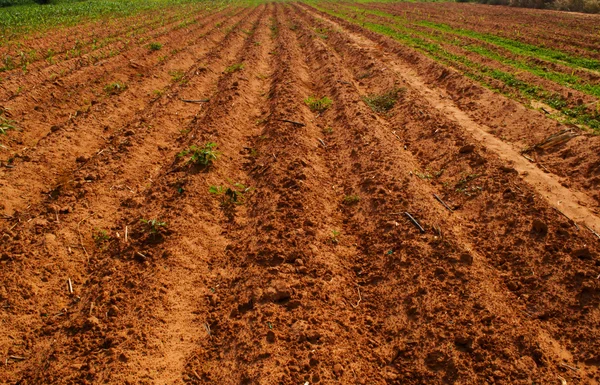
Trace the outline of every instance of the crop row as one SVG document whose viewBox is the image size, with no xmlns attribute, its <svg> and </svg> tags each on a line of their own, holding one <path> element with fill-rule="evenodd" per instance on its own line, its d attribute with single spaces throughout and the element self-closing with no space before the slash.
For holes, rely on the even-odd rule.
<svg viewBox="0 0 600 385">
<path fill-rule="evenodd" d="M 589 78 L 576 75 L 574 71 L 585 72 L 595 72 L 600 66 L 600 62 L 594 59 L 578 57 L 552 49 L 538 47 L 489 34 L 483 34 L 473 31 L 453 28 L 447 25 L 423 21 L 413 23 L 404 18 L 381 11 L 341 5 L 333 7 L 316 4 L 317 8 L 339 18 L 362 26 L 374 32 L 386 35 L 426 54 L 434 59 L 459 70 L 467 76 L 485 86 L 526 103 L 532 100 L 541 102 L 553 108 L 557 113 L 552 112 L 553 117 L 576 124 L 587 126 L 595 130 L 600 130 L 600 115 L 595 102 L 600 95 L 600 85 Z M 586 105 L 570 91 L 576 91 L 589 97 Z M 552 71 L 547 68 L 556 63 Z"/>
</svg>

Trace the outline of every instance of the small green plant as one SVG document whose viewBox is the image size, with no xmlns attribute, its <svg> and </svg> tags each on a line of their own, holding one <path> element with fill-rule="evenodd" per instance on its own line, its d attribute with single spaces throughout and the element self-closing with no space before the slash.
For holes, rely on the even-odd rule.
<svg viewBox="0 0 600 385">
<path fill-rule="evenodd" d="M 316 35 L 323 39 L 327 39 L 328 37 L 328 33 L 330 32 L 328 28 L 315 28 Z"/>
<path fill-rule="evenodd" d="M 156 42 L 152 42 L 148 44 L 148 49 L 151 51 L 157 51 L 161 49 L 163 45 L 160 43 Z"/>
<path fill-rule="evenodd" d="M 341 234 L 340 231 L 334 230 L 333 229 L 330 238 L 331 242 L 335 244 L 339 243 L 339 239 L 338 238 L 340 235 Z"/>
<path fill-rule="evenodd" d="M 279 27 L 276 19 L 274 18 L 270 18 L 271 24 L 269 28 L 270 28 L 271 32 L 271 36 L 272 38 L 276 38 L 279 34 Z"/>
<path fill-rule="evenodd" d="M 359 202 L 360 200 L 360 196 L 356 195 L 345 195 L 343 199 L 343 203 L 347 205 L 353 205 Z"/>
<path fill-rule="evenodd" d="M 233 73 L 241 70 L 244 68 L 244 64 L 242 63 L 237 63 L 228 67 L 223 71 L 228 74 L 230 73 Z"/>
<path fill-rule="evenodd" d="M 164 90 L 156 89 L 157 90 L 153 90 L 153 94 L 156 98 L 160 98 L 164 93 Z"/>
<path fill-rule="evenodd" d="M 357 79 L 361 80 L 367 78 L 371 77 L 372 76 L 372 72 L 371 71 L 367 71 L 362 73 L 358 75 L 357 74 Z"/>
<path fill-rule="evenodd" d="M 245 200 L 245 194 L 253 190 L 254 188 L 248 187 L 241 183 L 235 183 L 231 186 L 210 186 L 209 193 L 216 195 L 222 196 L 222 200 L 221 205 L 227 207 L 234 205 L 243 205 Z"/>
<path fill-rule="evenodd" d="M 104 91 L 109 95 L 115 95 L 119 94 L 125 90 L 127 89 L 127 85 L 121 82 L 117 81 L 109 84 L 104 87 Z"/>
<path fill-rule="evenodd" d="M 112 239 L 111 237 L 106 230 L 96 228 L 93 234 L 92 233 L 92 237 L 95 243 L 98 248 L 104 248 L 108 242 Z"/>
<path fill-rule="evenodd" d="M 328 109 L 332 104 L 333 103 L 331 99 L 325 96 L 325 97 L 320 98 L 320 99 L 313 96 L 311 96 L 304 100 L 304 101 L 309 107 L 313 112 L 317 112 L 321 113 Z"/>
<path fill-rule="evenodd" d="M 415 170 L 414 174 L 421 179 L 425 180 L 429 180 L 433 179 L 433 177 L 426 169 L 426 172 L 422 173 L 418 171 Z"/>
<path fill-rule="evenodd" d="M 405 89 L 401 88 L 394 88 L 382 94 L 370 94 L 364 97 L 363 96 L 363 101 L 374 111 L 380 113 L 386 113 L 393 108 L 397 100 L 399 94 L 405 92 Z"/>
<path fill-rule="evenodd" d="M 156 218 L 151 220 L 143 219 L 139 219 L 141 220 L 139 221 L 145 225 L 145 231 L 150 233 L 151 234 L 158 234 L 161 228 L 163 228 L 167 226 L 166 222 L 160 221 L 160 220 Z"/>
<path fill-rule="evenodd" d="M 216 151 L 217 144 L 212 142 L 208 142 L 202 147 L 195 145 L 193 145 L 179 153 L 177 157 L 183 158 L 189 156 L 186 163 L 190 163 L 206 167 L 211 165 L 213 161 L 217 160 L 217 159 L 221 152 Z"/>
<path fill-rule="evenodd" d="M 16 68 L 16 64 L 14 59 L 9 55 L 5 55 L 0 61 L 0 72 L 12 70 L 12 69 Z"/>
<path fill-rule="evenodd" d="M 0 109 L 0 135 L 6 134 L 7 131 L 16 129 L 15 124 L 14 126 L 14 121 L 4 116 L 4 113 L 2 109 Z"/>
<path fill-rule="evenodd" d="M 172 77 L 172 81 L 175 82 L 182 83 L 182 84 L 187 82 L 185 78 L 185 72 L 181 70 L 171 70 L 173 71 L 169 71 L 169 75 Z"/>
<path fill-rule="evenodd" d="M 326 135 L 330 135 L 333 134 L 334 131 L 333 128 L 328 126 L 329 127 L 323 128 L 322 133 Z"/>
</svg>

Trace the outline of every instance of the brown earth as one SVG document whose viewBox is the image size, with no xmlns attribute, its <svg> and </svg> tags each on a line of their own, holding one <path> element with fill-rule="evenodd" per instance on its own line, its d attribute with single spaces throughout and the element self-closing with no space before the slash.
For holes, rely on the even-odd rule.
<svg viewBox="0 0 600 385">
<path fill-rule="evenodd" d="M 455 28 L 472 30 L 501 36 L 538 46 L 561 50 L 576 55 L 593 58 L 600 59 L 598 26 L 600 22 L 600 15 L 583 14 L 546 10 L 530 9 L 526 10 L 503 6 L 495 6 L 467 3 L 421 3 L 413 4 L 400 2 L 392 4 L 369 4 L 364 6 L 371 8 L 380 9 L 415 21 L 424 20 L 447 24 Z"/>
<path fill-rule="evenodd" d="M 580 164 L 562 179 L 523 158 L 511 141 L 500 140 L 502 135 L 539 140 L 561 128 L 555 122 L 485 89 L 399 44 L 299 4 L 268 3 L 255 8 L 228 9 L 206 14 L 184 34 L 177 28 L 164 33 L 160 42 L 178 51 L 161 61 L 142 47 L 129 49 L 99 65 L 77 67 L 56 84 L 22 75 L 31 89 L 16 102 L 7 97 L 0 100 L 22 129 L 1 137 L 0 202 L 0 382 L 10 384 L 254 384 L 342 383 L 347 384 L 521 384 L 540 383 L 597 384 L 600 380 L 600 241 L 586 226 L 600 233 L 598 202 L 582 186 L 587 177 Z M 177 155 L 190 145 L 216 142 L 221 155 L 210 168 L 187 166 Z M 398 103 L 387 113 L 374 113 L 361 98 L 399 88 Z M 231 186 L 243 183 L 243 204 L 223 205 L 223 197 L 209 193 L 209 186 Z M 310 96 L 329 96 L 334 104 L 322 113 L 312 112 L 303 101 Z M 103 94 L 105 84 L 118 79 L 129 87 L 118 95 Z M 593 139 L 582 135 L 555 151 L 565 151 L 577 141 L 582 148 L 595 146 Z M 148 231 L 141 218 L 167 222 L 156 234 Z M 68 117 L 86 97 L 94 101 L 86 111 Z M 496 132 L 495 120 L 502 121 L 503 134 Z M 598 162 L 596 154 L 588 153 L 588 163 Z M 110 238 L 94 237 L 102 228 Z M 225 70 L 243 62 L 241 71 Z M 420 231 L 406 213 L 423 226 Z M 330 29 L 325 40 L 318 31 Z"/>
</svg>

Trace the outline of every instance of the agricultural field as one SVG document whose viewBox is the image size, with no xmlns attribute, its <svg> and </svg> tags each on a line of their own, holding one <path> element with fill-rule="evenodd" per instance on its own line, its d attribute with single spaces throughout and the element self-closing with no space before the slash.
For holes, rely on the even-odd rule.
<svg viewBox="0 0 600 385">
<path fill-rule="evenodd" d="M 46 5 L 24 4 L 0 9 L 0 384 L 600 384 L 600 16 L 461 3 L 359 2 L 308 0 L 301 2 L 149 0 L 66 2 Z"/>
</svg>

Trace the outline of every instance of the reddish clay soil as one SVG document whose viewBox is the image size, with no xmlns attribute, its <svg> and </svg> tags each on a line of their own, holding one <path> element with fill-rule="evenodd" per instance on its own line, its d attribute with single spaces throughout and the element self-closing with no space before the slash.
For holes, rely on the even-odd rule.
<svg viewBox="0 0 600 385">
<path fill-rule="evenodd" d="M 600 219 L 593 191 L 584 189 L 585 165 L 599 162 L 593 138 L 582 135 L 542 156 L 549 171 L 521 156 L 515 138 L 534 143 L 564 127 L 516 102 L 484 90 L 460 75 L 397 43 L 298 3 L 269 3 L 256 7 L 203 13 L 198 23 L 166 32 L 159 40 L 174 53 L 161 60 L 147 49 L 133 47 L 99 64 L 75 67 L 58 83 L 18 73 L 30 92 L 0 99 L 21 129 L 0 137 L 0 359 L 0 383 L 13 384 L 548 384 L 598 384 L 600 380 L 600 240 L 590 229 L 600 232 Z M 215 141 L 221 154 L 210 168 L 189 167 L 177 155 L 185 148 Z M 387 113 L 374 113 L 362 97 L 400 89 L 397 104 Z M 239 205 L 222 205 L 223 197 L 209 193 L 209 186 L 231 186 L 237 182 L 247 187 Z M 303 100 L 311 96 L 329 96 L 334 104 L 322 113 L 312 112 Z M 576 157 L 588 154 L 566 174 L 560 156 L 578 143 Z M 128 86 L 119 95 L 106 95 L 104 85 L 117 79 Z M 152 234 L 141 218 L 162 220 L 168 224 Z M 102 228 L 109 238 L 92 237 Z M 329 28 L 327 39 L 321 38 L 321 28 Z M 241 71 L 225 70 L 243 62 Z"/>
<path fill-rule="evenodd" d="M 369 8 L 380 9 L 415 21 L 426 20 L 438 23 L 448 24 L 454 28 L 470 30 L 501 36 L 538 46 L 556 49 L 587 57 L 599 59 L 600 55 L 598 48 L 600 44 L 600 36 L 597 31 L 600 20 L 600 15 L 573 13 L 531 9 L 521 9 L 511 7 L 461 3 L 457 4 L 449 3 L 423 3 L 413 4 L 400 2 L 392 4 L 373 4 L 361 5 Z"/>
</svg>

